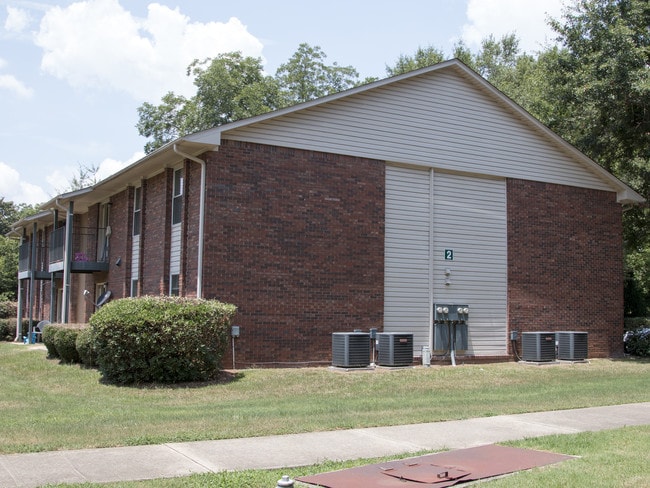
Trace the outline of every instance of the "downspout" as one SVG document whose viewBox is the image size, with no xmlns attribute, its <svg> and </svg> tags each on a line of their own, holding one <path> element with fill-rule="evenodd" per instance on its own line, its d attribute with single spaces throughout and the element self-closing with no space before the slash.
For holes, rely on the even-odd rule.
<svg viewBox="0 0 650 488">
<path fill-rule="evenodd" d="M 204 242 L 204 227 L 205 205 L 206 162 L 196 157 L 183 152 L 177 148 L 177 144 L 173 144 L 173 151 L 177 154 L 182 157 L 198 163 L 201 167 L 200 197 L 199 216 L 198 256 L 197 269 L 197 281 L 196 290 L 197 298 L 203 298 L 202 286 L 203 266 Z"/>
</svg>

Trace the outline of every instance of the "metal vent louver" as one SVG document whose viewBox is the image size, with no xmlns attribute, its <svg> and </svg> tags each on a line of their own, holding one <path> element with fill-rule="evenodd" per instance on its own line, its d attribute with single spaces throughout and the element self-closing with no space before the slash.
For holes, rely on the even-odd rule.
<svg viewBox="0 0 650 488">
<path fill-rule="evenodd" d="M 400 366 L 410 366 L 413 362 L 413 334 L 403 333 L 377 333 L 378 343 L 378 364 L 381 366 L 389 366 L 393 367 Z"/>
<path fill-rule="evenodd" d="M 535 362 L 554 361 L 556 356 L 555 349 L 555 332 L 524 332 L 522 335 L 522 360 Z"/>
<path fill-rule="evenodd" d="M 563 331 L 557 333 L 558 339 L 558 359 L 563 360 L 583 360 L 587 359 L 588 353 L 588 332 Z"/>
<path fill-rule="evenodd" d="M 338 367 L 367 367 L 370 363 L 370 334 L 361 332 L 337 332 L 332 334 L 332 365 Z"/>
</svg>

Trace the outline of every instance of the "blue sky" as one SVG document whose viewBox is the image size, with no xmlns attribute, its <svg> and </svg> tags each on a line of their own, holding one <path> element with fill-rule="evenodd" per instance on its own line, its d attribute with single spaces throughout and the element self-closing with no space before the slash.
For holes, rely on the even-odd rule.
<svg viewBox="0 0 650 488">
<path fill-rule="evenodd" d="M 273 74 L 279 65 L 287 61 L 303 41 L 321 48 L 327 55 L 327 62 L 356 68 L 361 76 L 385 77 L 385 65 L 393 65 L 401 54 L 412 54 L 420 46 L 436 46 L 450 56 L 454 44 L 462 39 L 469 48 L 476 49 L 482 39 L 491 34 L 497 37 L 514 32 L 519 36 L 522 49 L 532 54 L 554 39 L 546 21 L 548 16 L 560 18 L 563 0 L 461 0 L 341 1 L 315 2 L 292 0 L 237 0 L 233 1 L 161 0 L 155 3 L 142 0 L 0 0 L 0 197 L 19 203 L 39 203 L 47 200 L 65 188 L 80 166 L 98 165 L 103 178 L 142 157 L 145 140 L 136 133 L 137 107 L 146 101 L 156 104 L 167 91 L 192 96 L 192 81 L 184 75 L 187 65 L 195 58 L 201 59 L 236 50 L 263 59 L 266 73 Z"/>
</svg>

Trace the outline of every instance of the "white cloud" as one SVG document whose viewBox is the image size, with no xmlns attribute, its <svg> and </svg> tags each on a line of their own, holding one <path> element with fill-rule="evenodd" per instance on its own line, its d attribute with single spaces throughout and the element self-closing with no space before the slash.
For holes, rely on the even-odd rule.
<svg viewBox="0 0 650 488">
<path fill-rule="evenodd" d="M 5 29 L 9 32 L 16 33 L 20 33 L 24 31 L 32 20 L 30 15 L 28 11 L 21 9 L 9 6 L 7 6 L 7 17 L 4 25 Z"/>
<path fill-rule="evenodd" d="M 31 184 L 25 181 L 18 171 L 6 163 L 0 162 L 0 174 L 2 174 L 0 181 L 0 195 L 4 197 L 6 201 L 11 201 L 15 203 L 23 203 L 32 204 L 43 203 L 50 198 L 42 188 L 36 185 Z"/>
<path fill-rule="evenodd" d="M 0 75 L 0 90 L 9 90 L 17 95 L 22 98 L 30 98 L 33 94 L 33 90 L 24 84 L 12 75 Z"/>
<path fill-rule="evenodd" d="M 145 152 L 137 152 L 132 155 L 132 157 L 125 161 L 119 161 L 114 159 L 108 158 L 103 161 L 99 164 L 99 168 L 96 175 L 98 180 L 104 179 L 132 164 L 145 156 Z"/>
<path fill-rule="evenodd" d="M 52 196 L 53 195 L 69 191 L 70 184 L 73 179 L 79 176 L 80 166 L 67 165 L 59 167 L 44 178 L 50 186 Z M 124 161 L 120 161 L 112 158 L 106 158 L 98 164 L 98 170 L 95 176 L 98 182 L 116 173 L 144 157 L 145 153 L 141 151 L 137 151 L 131 157 Z"/>
<path fill-rule="evenodd" d="M 8 90 L 12 92 L 22 98 L 30 98 L 33 94 L 33 90 L 17 79 L 15 76 L 6 74 L 0 74 L 0 90 Z M 0 69 L 4 69 L 7 65 L 6 61 L 0 58 Z"/>
<path fill-rule="evenodd" d="M 470 48 L 479 47 L 482 40 L 491 34 L 497 39 L 504 35 L 514 33 L 520 39 L 520 49 L 531 54 L 543 49 L 545 42 L 552 43 L 554 34 L 547 24 L 548 17 L 560 17 L 563 5 L 563 0 L 547 0 L 543 1 L 535 0 L 469 0 L 467 7 L 467 17 L 469 22 L 462 27 L 462 38 Z"/>
<path fill-rule="evenodd" d="M 227 23 L 215 22 L 201 23 L 192 21 L 178 10 L 154 3 L 148 5 L 148 16 L 144 19 L 135 17 L 121 6 L 118 0 L 86 0 L 63 7 L 53 7 L 44 15 L 35 42 L 44 52 L 41 64 L 43 70 L 77 87 L 108 88 L 128 93 L 137 100 L 156 101 L 169 90 L 189 96 L 194 92 L 191 80 L 184 72 L 194 58 L 202 59 L 238 49 L 246 55 L 261 56 L 263 46 L 237 18 L 231 18 Z"/>
</svg>

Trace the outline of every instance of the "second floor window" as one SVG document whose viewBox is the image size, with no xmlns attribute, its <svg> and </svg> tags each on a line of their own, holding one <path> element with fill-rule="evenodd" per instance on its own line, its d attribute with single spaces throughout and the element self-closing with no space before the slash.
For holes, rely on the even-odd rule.
<svg viewBox="0 0 650 488">
<path fill-rule="evenodd" d="M 183 180 L 182 169 L 178 169 L 174 171 L 173 193 L 172 198 L 172 224 L 176 224 L 180 223 L 182 218 L 183 200 L 182 201 L 183 193 L 183 186 L 184 182 Z"/>
<path fill-rule="evenodd" d="M 141 228 L 141 187 L 137 187 L 134 191 L 133 222 L 133 235 L 135 236 L 140 234 Z"/>
</svg>

